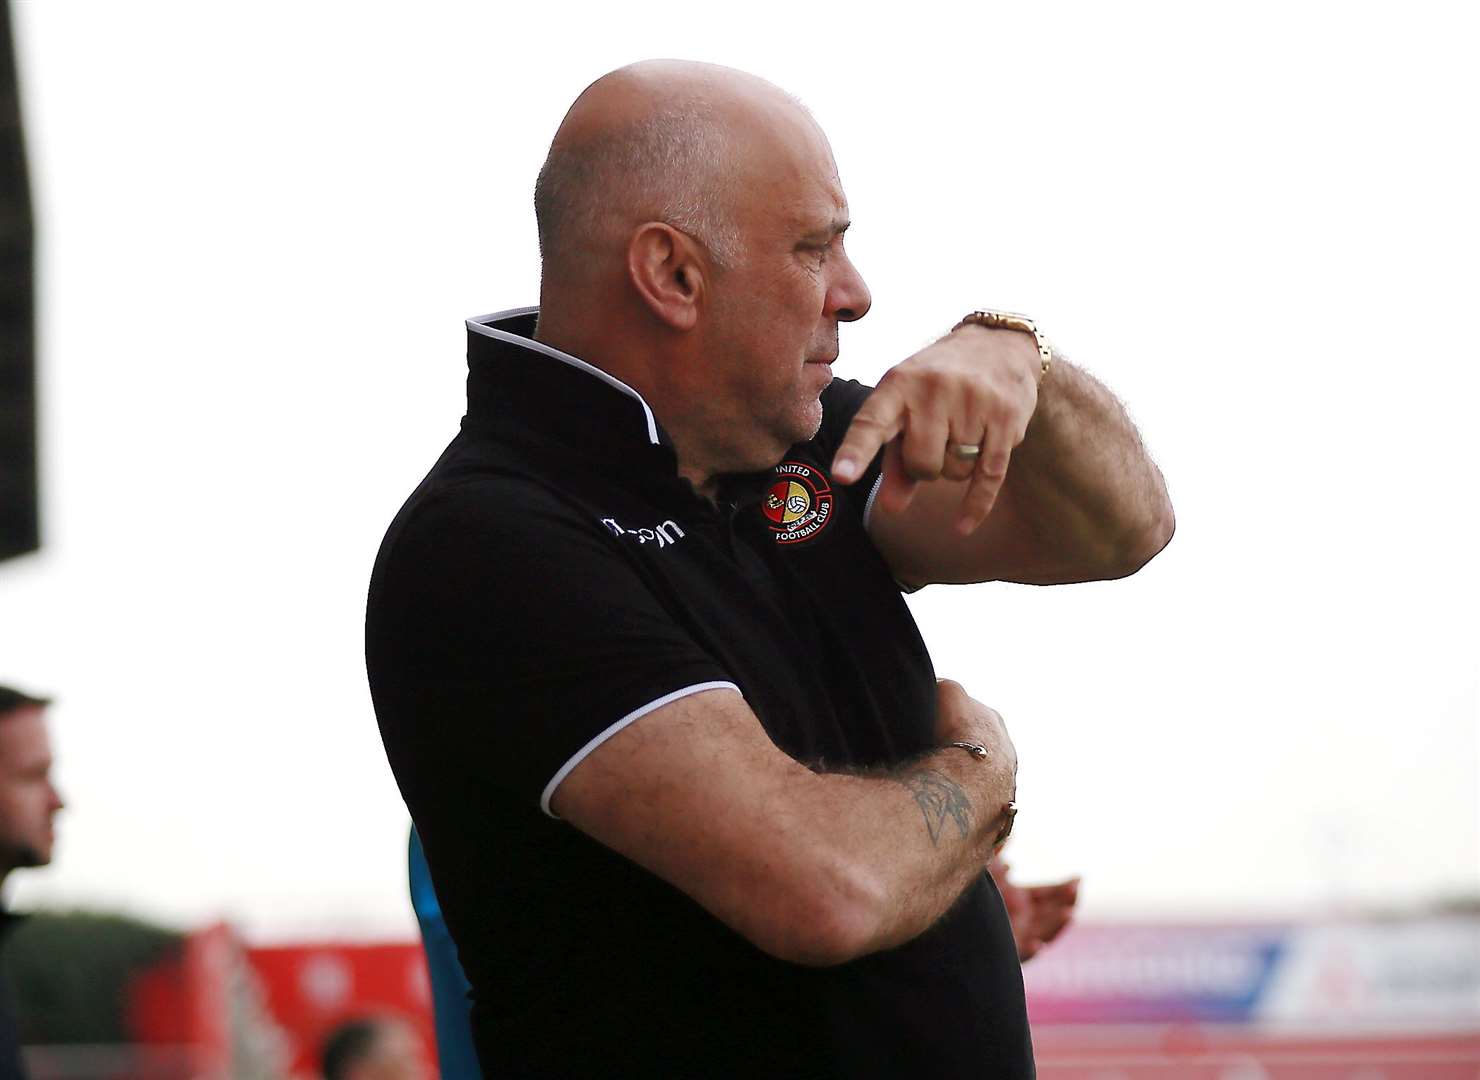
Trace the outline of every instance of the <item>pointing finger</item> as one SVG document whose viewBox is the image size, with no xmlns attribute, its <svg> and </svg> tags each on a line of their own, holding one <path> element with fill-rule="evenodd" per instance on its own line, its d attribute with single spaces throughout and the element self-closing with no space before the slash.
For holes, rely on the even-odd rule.
<svg viewBox="0 0 1480 1080">
<path fill-rule="evenodd" d="M 904 401 L 886 383 L 874 390 L 856 414 L 839 446 L 831 468 L 832 477 L 839 483 L 848 484 L 858 479 L 881 448 L 890 442 L 901 431 L 904 412 Z"/>
</svg>

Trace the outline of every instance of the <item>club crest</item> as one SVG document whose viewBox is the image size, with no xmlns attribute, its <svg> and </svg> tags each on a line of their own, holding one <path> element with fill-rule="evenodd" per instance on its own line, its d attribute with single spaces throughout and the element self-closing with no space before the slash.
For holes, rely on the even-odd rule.
<svg viewBox="0 0 1480 1080">
<path fill-rule="evenodd" d="M 818 470 L 804 463 L 788 461 L 777 466 L 774 471 L 775 478 L 762 500 L 762 511 L 777 542 L 785 544 L 809 540 L 826 527 L 833 511 L 833 496 L 828 481 Z"/>
</svg>

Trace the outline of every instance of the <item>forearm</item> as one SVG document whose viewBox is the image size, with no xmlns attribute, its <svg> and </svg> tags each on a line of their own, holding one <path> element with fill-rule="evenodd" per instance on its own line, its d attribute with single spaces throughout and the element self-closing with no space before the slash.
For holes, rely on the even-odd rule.
<svg viewBox="0 0 1480 1080">
<path fill-rule="evenodd" d="M 808 966 L 836 964 L 904 942 L 930 927 L 986 866 L 1016 779 L 1016 754 L 999 715 L 947 680 L 939 682 L 934 733 L 943 744 L 960 738 L 985 747 L 986 760 L 949 745 L 895 769 L 866 774 L 815 772 L 778 749 L 738 692 L 716 689 L 679 698 L 604 741 L 565 777 L 551 798 L 551 810 L 587 835 L 669 882 L 766 953 Z"/>
<path fill-rule="evenodd" d="M 1014 453 L 1001 495 L 1043 545 L 1056 550 L 1058 557 L 1097 576 L 1112 577 L 1132 573 L 1163 548 L 1172 535 L 1175 520 L 1163 477 L 1142 444 L 1136 428 L 1115 396 L 1092 376 L 1059 357 L 1039 386 L 1037 406 L 1023 441 Z"/>
<path fill-rule="evenodd" d="M 1124 409 L 1105 387 L 1060 357 L 1040 380 L 1041 356 L 1032 334 L 968 323 L 891 370 L 855 416 L 833 466 L 843 483 L 878 446 L 887 444 L 884 473 L 868 530 L 897 580 L 909 584 L 998 580 L 1052 584 L 1120 577 L 1135 571 L 1167 544 L 1173 530 L 1173 514 L 1163 481 Z"/>
<path fill-rule="evenodd" d="M 836 849 L 848 865 L 850 879 L 860 885 L 853 951 L 860 955 L 902 944 L 931 927 L 986 868 L 1005 820 L 1003 812 L 1015 795 L 1015 765 L 995 756 L 984 761 L 957 747 L 945 747 L 890 771 L 867 775 L 825 774 L 821 794 L 830 828 L 839 830 Z"/>
</svg>

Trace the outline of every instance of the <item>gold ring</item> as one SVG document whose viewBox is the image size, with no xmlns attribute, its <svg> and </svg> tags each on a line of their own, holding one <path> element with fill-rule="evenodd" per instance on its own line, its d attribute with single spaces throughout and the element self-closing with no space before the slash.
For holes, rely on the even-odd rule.
<svg viewBox="0 0 1480 1080">
<path fill-rule="evenodd" d="M 964 460 L 973 460 L 979 457 L 981 453 L 981 448 L 978 444 L 954 444 L 949 447 L 950 453 L 955 457 Z"/>
</svg>

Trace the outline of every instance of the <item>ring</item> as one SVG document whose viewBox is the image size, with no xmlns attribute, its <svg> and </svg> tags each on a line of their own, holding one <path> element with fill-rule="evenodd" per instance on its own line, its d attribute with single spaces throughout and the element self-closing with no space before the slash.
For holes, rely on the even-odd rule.
<svg viewBox="0 0 1480 1080">
<path fill-rule="evenodd" d="M 973 460 L 979 457 L 981 453 L 981 447 L 978 445 L 960 443 L 962 444 L 954 444 L 949 447 L 949 451 L 953 456 L 963 460 Z"/>
</svg>

